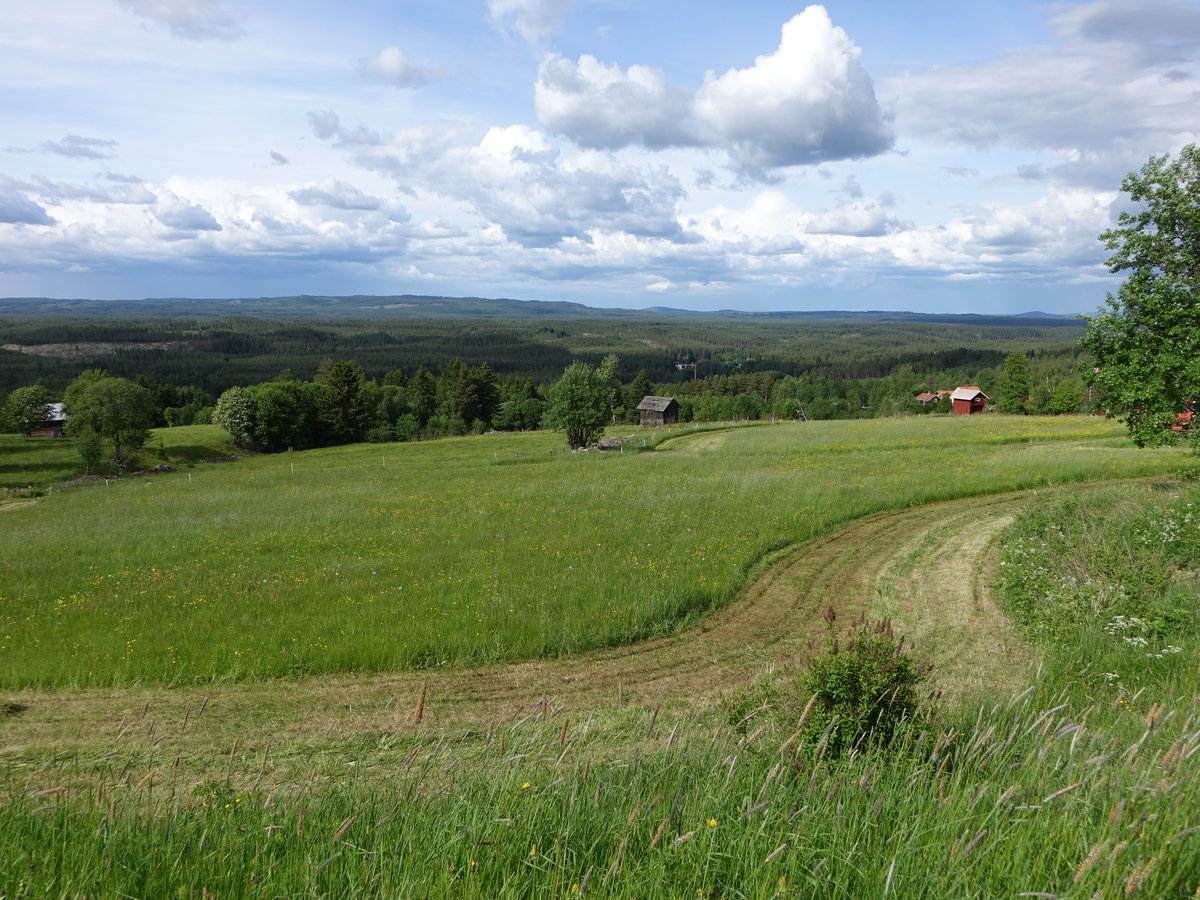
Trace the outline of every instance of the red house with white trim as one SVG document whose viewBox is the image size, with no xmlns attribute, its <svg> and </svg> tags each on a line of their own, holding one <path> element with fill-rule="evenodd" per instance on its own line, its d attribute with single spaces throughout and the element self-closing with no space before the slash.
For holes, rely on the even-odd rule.
<svg viewBox="0 0 1200 900">
<path fill-rule="evenodd" d="M 989 399 L 977 386 L 960 386 L 951 393 L 952 407 L 952 413 L 965 415 L 985 412 Z"/>
</svg>

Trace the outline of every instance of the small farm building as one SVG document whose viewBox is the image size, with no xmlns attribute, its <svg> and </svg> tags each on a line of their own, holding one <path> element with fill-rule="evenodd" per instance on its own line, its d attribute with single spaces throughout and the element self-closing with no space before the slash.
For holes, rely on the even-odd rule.
<svg viewBox="0 0 1200 900">
<path fill-rule="evenodd" d="M 678 423 L 679 406 L 676 400 L 670 397 L 645 396 L 636 408 L 640 414 L 640 425 L 662 425 Z"/>
<path fill-rule="evenodd" d="M 924 406 L 931 402 L 937 402 L 940 398 L 939 394 L 935 392 L 923 392 L 915 396 L 916 401 L 923 406 Z"/>
<path fill-rule="evenodd" d="M 951 393 L 952 407 L 953 414 L 972 414 L 984 412 L 989 398 L 976 386 L 960 386 Z"/>
<path fill-rule="evenodd" d="M 51 419 L 38 428 L 29 431 L 29 438 L 63 438 L 65 434 L 64 429 L 66 418 L 63 402 L 48 404 Z"/>
</svg>

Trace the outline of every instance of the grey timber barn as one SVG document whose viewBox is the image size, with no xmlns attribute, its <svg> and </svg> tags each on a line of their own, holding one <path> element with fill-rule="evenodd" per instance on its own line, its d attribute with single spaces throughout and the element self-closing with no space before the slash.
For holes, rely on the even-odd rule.
<svg viewBox="0 0 1200 900">
<path fill-rule="evenodd" d="M 662 425 L 678 423 L 679 406 L 676 400 L 670 397 L 645 396 L 636 408 L 640 414 L 640 425 Z"/>
</svg>

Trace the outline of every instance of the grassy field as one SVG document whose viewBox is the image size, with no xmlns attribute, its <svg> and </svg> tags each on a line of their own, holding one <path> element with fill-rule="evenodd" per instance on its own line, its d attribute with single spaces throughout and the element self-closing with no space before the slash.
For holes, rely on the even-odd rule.
<svg viewBox="0 0 1200 900">
<path fill-rule="evenodd" d="M 528 652 L 530 621 L 565 635 L 574 616 L 605 622 L 609 603 L 623 602 L 630 622 L 662 628 L 726 600 L 770 550 L 816 537 L 861 515 L 1019 488 L 1120 478 L 1190 469 L 1180 451 L 1134 451 L 1115 427 L 1090 418 L 836 422 L 703 432 L 661 443 L 652 453 L 553 455 L 558 439 L 546 434 L 356 448 L 201 466 L 188 472 L 57 491 L 4 512 L 4 671 L 10 685 L 56 685 L 53 691 L 13 691 L 1 709 L 0 894 L 14 897 L 1200 897 L 1200 645 L 1194 575 L 1200 490 L 1183 480 L 1047 491 L 1005 541 L 1005 608 L 1039 664 L 1020 691 L 946 707 L 930 726 L 888 749 L 800 759 L 783 723 L 732 727 L 723 713 L 687 699 L 598 710 L 563 708 L 552 696 L 482 724 L 429 728 L 353 677 L 298 678 L 256 689 L 233 651 L 258 653 L 278 627 L 381 654 L 388 641 L 414 640 L 413 610 L 430 637 L 468 621 L 476 590 L 514 613 L 496 617 L 490 644 L 501 656 Z M 899 549 L 907 569 L 880 580 L 877 611 L 915 616 L 904 586 L 945 543 L 936 527 Z M 140 668 L 140 642 L 175 623 L 180 653 Z M 133 651 L 89 666 L 64 637 Z M 699 592 L 676 616 L 636 617 L 648 605 Z M 997 623 L 976 618 L 971 654 L 991 653 Z M 309 704 L 309 727 L 282 724 L 273 703 Z M 313 653 L 313 669 L 365 666 L 348 658 Z M 1106 627 L 1139 613 L 1135 629 Z M 40 657 L 18 643 L 41 637 Z"/>
<path fill-rule="evenodd" d="M 24 440 L 20 435 L 0 434 L 0 500 L 40 494 L 49 486 L 74 479 L 80 475 L 82 464 L 73 442 L 68 439 L 48 440 L 44 439 Z M 228 455 L 228 435 L 221 429 L 214 426 L 188 426 L 155 430 L 145 450 L 137 455 L 133 468 L 151 468 L 157 465 L 193 466 L 201 459 Z M 111 475 L 113 471 L 110 465 L 101 465 L 100 474 Z"/>
<path fill-rule="evenodd" d="M 708 432 L 660 444 L 653 452 L 563 454 L 558 436 L 545 433 L 497 435 L 404 445 L 362 445 L 203 466 L 173 474 L 61 489 L 34 504 L 3 511 L 6 539 L 0 553 L 0 684 L 10 687 L 194 683 L 335 672 L 473 665 L 510 659 L 552 657 L 644 639 L 680 628 L 728 602 L 760 559 L 864 515 L 939 500 L 1043 485 L 1145 475 L 1186 465 L 1179 451 L 1136 451 L 1115 425 L 1093 418 L 942 418 L 806 423 Z"/>
</svg>

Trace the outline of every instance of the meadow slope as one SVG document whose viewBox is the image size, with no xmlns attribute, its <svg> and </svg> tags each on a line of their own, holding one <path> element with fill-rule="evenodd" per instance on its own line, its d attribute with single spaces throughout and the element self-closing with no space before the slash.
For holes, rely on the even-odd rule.
<svg viewBox="0 0 1200 900">
<path fill-rule="evenodd" d="M 3 512 L 7 538 L 0 551 L 0 685 L 7 688 L 212 683 L 342 672 L 358 673 L 479 666 L 514 659 L 553 658 L 660 637 L 699 622 L 734 599 L 762 560 L 868 515 L 945 500 L 1074 482 L 1150 475 L 1187 465 L 1179 450 L 1136 451 L 1113 424 L 1092 418 L 928 418 L 787 424 L 704 433 L 662 443 L 652 452 L 566 454 L 555 452 L 559 437 L 543 433 L 491 436 L 405 445 L 365 445 L 253 458 L 169 475 L 78 487 Z"/>
</svg>

